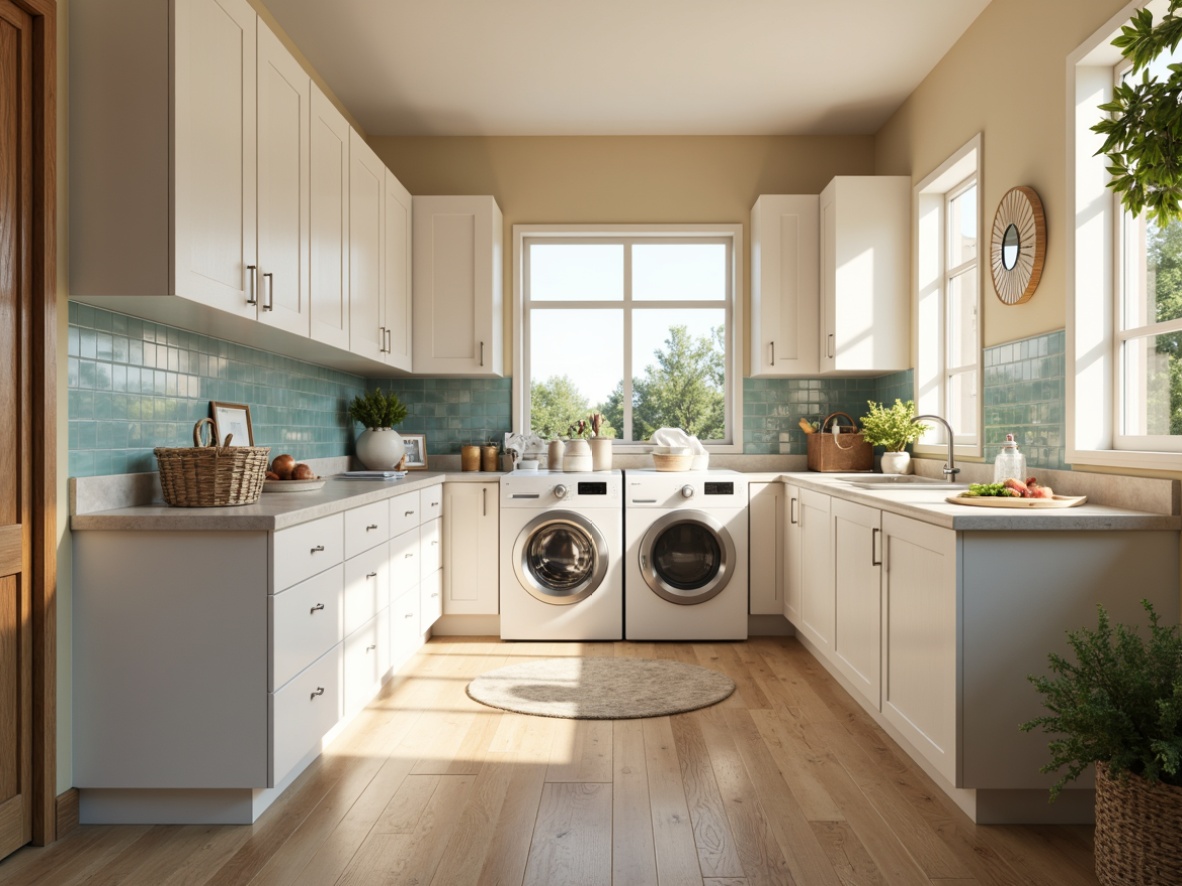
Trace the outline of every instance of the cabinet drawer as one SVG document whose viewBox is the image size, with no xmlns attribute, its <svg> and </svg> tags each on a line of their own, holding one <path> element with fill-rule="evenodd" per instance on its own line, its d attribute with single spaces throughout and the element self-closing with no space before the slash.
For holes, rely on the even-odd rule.
<svg viewBox="0 0 1182 886">
<path fill-rule="evenodd" d="M 270 598 L 271 664 L 269 690 L 274 691 L 337 643 L 342 635 L 342 602 L 343 566 L 338 565 Z"/>
<path fill-rule="evenodd" d="M 344 514 L 345 548 L 345 557 L 350 558 L 389 539 L 390 535 L 389 516 L 390 512 L 388 502 L 381 501 L 350 510 Z"/>
<path fill-rule="evenodd" d="M 420 604 L 419 591 L 416 587 L 396 598 L 392 603 L 390 613 L 391 664 L 397 669 L 409 659 L 422 643 L 422 631 L 420 625 Z"/>
<path fill-rule="evenodd" d="M 344 514 L 335 514 L 329 516 L 275 532 L 272 538 L 272 593 L 282 590 L 343 561 Z"/>
<path fill-rule="evenodd" d="M 442 616 L 442 570 L 436 570 L 425 575 L 420 585 L 420 627 L 423 634 Z"/>
<path fill-rule="evenodd" d="M 269 786 L 274 786 L 310 751 L 318 747 L 322 737 L 335 726 L 341 716 L 341 646 L 338 642 L 332 649 L 306 669 L 294 677 L 279 691 L 271 695 L 271 769 Z"/>
<path fill-rule="evenodd" d="M 407 493 L 389 499 L 389 516 L 391 537 L 401 534 L 419 525 L 421 518 L 420 501 L 418 493 Z"/>
<path fill-rule="evenodd" d="M 426 521 L 438 519 L 442 516 L 443 484 L 437 484 L 420 490 L 419 494 L 420 498 L 421 520 Z"/>
<path fill-rule="evenodd" d="M 381 631 L 384 626 L 388 632 L 387 620 L 376 616 L 345 638 L 343 646 L 344 693 L 343 698 L 344 713 L 348 715 L 365 706 L 379 691 L 387 665 L 383 668 L 382 663 L 384 646 L 388 651 L 389 635 L 382 636 Z M 382 611 L 388 615 L 388 608 Z"/>
<path fill-rule="evenodd" d="M 424 577 L 437 570 L 441 567 L 441 544 L 442 532 L 440 519 L 426 521 L 420 528 L 420 575 Z"/>
<path fill-rule="evenodd" d="M 420 531 L 417 527 L 392 539 L 390 543 L 390 579 L 391 597 L 395 597 L 417 586 L 420 579 Z"/>
<path fill-rule="evenodd" d="M 387 608 L 389 601 L 388 559 L 389 553 L 389 543 L 384 543 L 379 546 L 364 552 L 344 563 L 344 599 L 343 634 L 348 635 L 374 616 L 379 609 Z"/>
</svg>

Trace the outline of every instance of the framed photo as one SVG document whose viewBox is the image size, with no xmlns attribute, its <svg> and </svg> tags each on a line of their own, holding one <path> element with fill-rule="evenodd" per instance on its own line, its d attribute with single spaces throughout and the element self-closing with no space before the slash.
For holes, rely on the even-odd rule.
<svg viewBox="0 0 1182 886">
<path fill-rule="evenodd" d="M 230 446 L 254 446 L 253 433 L 249 405 L 211 401 L 210 410 L 218 445 L 224 445 L 227 435 L 232 435 Z"/>
<path fill-rule="evenodd" d="M 404 467 L 408 470 L 427 470 L 427 459 L 426 438 L 424 434 L 401 434 L 405 447 L 405 458 Z"/>
</svg>

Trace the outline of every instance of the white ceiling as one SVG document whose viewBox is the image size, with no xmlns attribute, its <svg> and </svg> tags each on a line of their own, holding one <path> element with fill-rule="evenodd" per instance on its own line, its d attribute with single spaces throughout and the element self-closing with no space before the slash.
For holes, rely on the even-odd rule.
<svg viewBox="0 0 1182 886">
<path fill-rule="evenodd" d="M 266 6 L 369 135 L 708 135 L 873 134 L 922 80 L 985 7 L 986 0 L 267 0 Z"/>
</svg>

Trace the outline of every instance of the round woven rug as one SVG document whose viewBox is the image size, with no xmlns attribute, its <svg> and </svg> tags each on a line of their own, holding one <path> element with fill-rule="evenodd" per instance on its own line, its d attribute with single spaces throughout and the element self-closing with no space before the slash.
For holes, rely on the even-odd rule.
<svg viewBox="0 0 1182 886">
<path fill-rule="evenodd" d="M 506 666 L 477 677 L 468 684 L 467 693 L 473 700 L 491 707 L 531 715 L 575 719 L 626 719 L 662 716 L 702 708 L 725 699 L 734 691 L 735 684 L 729 677 L 705 668 L 675 661 L 616 658 L 590 658 L 568 657 L 532 661 Z"/>
</svg>

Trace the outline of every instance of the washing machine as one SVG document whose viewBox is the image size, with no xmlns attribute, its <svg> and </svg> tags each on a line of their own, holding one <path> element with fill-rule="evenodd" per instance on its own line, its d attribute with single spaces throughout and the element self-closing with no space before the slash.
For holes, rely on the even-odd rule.
<svg viewBox="0 0 1182 886">
<path fill-rule="evenodd" d="M 738 640 L 747 638 L 748 614 L 748 484 L 743 474 L 730 471 L 670 472 L 625 470 L 625 638 L 632 640 Z"/>
<path fill-rule="evenodd" d="M 573 473 L 538 471 L 518 471 L 503 475 L 500 481 L 500 629 L 502 639 L 558 641 L 622 640 L 623 636 L 623 525 L 622 472 L 616 471 Z"/>
</svg>

